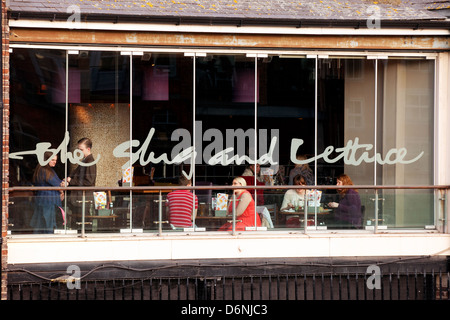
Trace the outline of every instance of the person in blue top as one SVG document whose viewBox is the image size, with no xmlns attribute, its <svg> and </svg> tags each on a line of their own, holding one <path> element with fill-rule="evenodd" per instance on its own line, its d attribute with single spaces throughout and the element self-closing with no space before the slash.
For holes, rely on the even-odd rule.
<svg viewBox="0 0 450 320">
<path fill-rule="evenodd" d="M 34 233 L 53 233 L 53 231 L 56 227 L 56 215 L 62 202 L 63 196 L 63 192 L 59 190 L 39 190 L 36 194 L 35 200 L 34 213 L 30 222 L 30 226 L 34 228 Z M 62 181 L 57 175 L 54 169 L 57 162 L 57 155 L 53 156 L 53 152 L 47 152 L 43 155 L 46 162 L 50 157 L 51 159 L 48 164 L 44 166 L 38 164 L 33 175 L 33 186 L 52 186 L 59 187 Z"/>
</svg>

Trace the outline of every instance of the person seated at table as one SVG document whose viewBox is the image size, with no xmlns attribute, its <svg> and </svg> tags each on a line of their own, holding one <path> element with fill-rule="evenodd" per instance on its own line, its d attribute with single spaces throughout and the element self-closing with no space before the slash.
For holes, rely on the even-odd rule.
<svg viewBox="0 0 450 320">
<path fill-rule="evenodd" d="M 332 202 L 328 203 L 329 208 L 334 208 L 334 215 L 335 221 L 339 227 L 346 228 L 362 228 L 362 218 L 361 203 L 359 193 L 354 189 L 344 188 L 346 189 L 337 189 L 339 196 L 339 202 Z M 348 185 L 354 185 L 351 179 L 347 174 L 342 174 L 337 177 L 337 186 Z"/>
<path fill-rule="evenodd" d="M 170 223 L 175 227 L 192 227 L 192 222 L 196 215 L 198 207 L 198 198 L 190 190 L 181 189 L 170 192 L 167 196 L 169 213 L 169 219 Z M 179 186 L 191 186 L 191 180 L 182 175 L 179 179 Z"/>
<path fill-rule="evenodd" d="M 244 189 L 233 189 L 234 193 L 236 202 L 236 206 L 235 210 L 236 214 L 236 221 L 235 230 L 244 231 L 246 227 L 257 227 L 261 226 L 261 220 L 258 213 L 255 214 L 255 203 L 252 196 L 248 190 Z M 241 177 L 235 177 L 232 184 L 234 186 L 247 186 L 246 181 Z M 232 230 L 232 223 L 228 222 L 218 229 L 221 231 L 227 231 Z M 234 202 L 231 200 L 227 211 L 228 215 L 232 215 L 233 211 Z"/>
<path fill-rule="evenodd" d="M 306 190 L 304 189 L 290 189 L 285 193 L 281 207 L 281 210 L 284 211 L 294 208 L 294 209 L 299 206 L 303 206 L 303 205 L 305 198 Z M 307 186 L 306 180 L 304 176 L 300 174 L 297 174 L 293 179 L 293 185 Z"/>
<path fill-rule="evenodd" d="M 305 201 L 306 189 L 290 189 L 285 193 L 281 207 L 281 211 L 287 211 L 292 209 L 295 210 L 299 207 L 303 208 Z M 300 227 L 300 217 L 297 215 L 290 215 L 286 221 L 286 227 Z M 306 180 L 304 176 L 298 173 L 293 179 L 293 185 L 307 186 Z"/>
</svg>

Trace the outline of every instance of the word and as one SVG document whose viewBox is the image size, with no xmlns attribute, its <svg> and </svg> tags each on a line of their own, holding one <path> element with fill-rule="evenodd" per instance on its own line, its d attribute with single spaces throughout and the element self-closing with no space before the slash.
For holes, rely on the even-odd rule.
<svg viewBox="0 0 450 320">
<path fill-rule="evenodd" d="M 239 164 L 247 162 L 253 164 L 256 162 L 260 164 L 278 164 L 278 156 L 274 154 L 277 150 L 277 137 L 272 137 L 269 151 L 263 154 L 255 161 L 253 157 L 245 156 L 245 144 L 246 146 L 245 136 L 251 137 L 251 134 L 241 134 L 238 130 L 235 136 L 240 137 L 237 141 L 237 149 L 233 145 L 223 150 L 223 139 L 217 134 L 213 142 L 204 148 L 191 145 L 190 133 L 184 129 L 176 129 L 172 135 L 171 141 L 181 141 L 172 148 L 170 160 L 166 152 L 156 157 L 153 151 L 147 153 L 156 129 L 152 128 L 141 146 L 139 140 L 134 140 L 122 143 L 113 150 L 113 155 L 118 158 L 122 157 L 131 159 L 123 165 L 122 168 L 127 168 L 139 160 L 139 164 L 144 166 L 150 163 L 158 163 L 162 161 L 166 164 L 180 163 L 187 162 L 200 164 L 202 160 L 197 155 L 197 150 L 203 150 L 203 159 L 207 164 L 212 165 L 220 164 L 226 166 L 234 163 Z M 227 145 L 232 144 L 234 136 L 227 129 Z M 131 147 L 139 147 L 138 150 L 130 154 L 128 151 Z"/>
</svg>

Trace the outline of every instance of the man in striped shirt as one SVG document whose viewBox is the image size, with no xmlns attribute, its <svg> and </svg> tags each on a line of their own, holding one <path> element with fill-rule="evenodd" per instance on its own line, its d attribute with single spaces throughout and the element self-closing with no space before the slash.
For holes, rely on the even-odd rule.
<svg viewBox="0 0 450 320">
<path fill-rule="evenodd" d="M 167 196 L 169 211 L 169 219 L 171 224 L 175 227 L 192 227 L 192 221 L 196 215 L 197 210 L 198 206 L 198 200 L 196 196 L 189 190 L 177 190 L 170 192 Z M 191 181 L 184 176 L 179 177 L 179 186 L 191 186 Z"/>
</svg>

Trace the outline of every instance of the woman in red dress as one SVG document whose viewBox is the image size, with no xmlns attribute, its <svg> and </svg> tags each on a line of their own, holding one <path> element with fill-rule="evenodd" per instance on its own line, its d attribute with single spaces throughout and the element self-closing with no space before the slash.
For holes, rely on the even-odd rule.
<svg viewBox="0 0 450 320">
<path fill-rule="evenodd" d="M 255 203 L 253 198 L 250 192 L 245 189 L 234 189 L 234 193 L 236 198 L 236 225 L 235 230 L 240 231 L 245 231 L 245 227 L 257 227 L 261 226 L 261 220 L 258 213 L 255 212 Z M 233 180 L 233 186 L 246 186 L 246 181 L 242 177 L 238 177 Z M 218 231 L 227 231 L 232 230 L 232 223 L 225 223 Z M 228 214 L 231 215 L 233 211 L 233 206 L 234 204 L 232 200 L 228 207 Z"/>
</svg>

